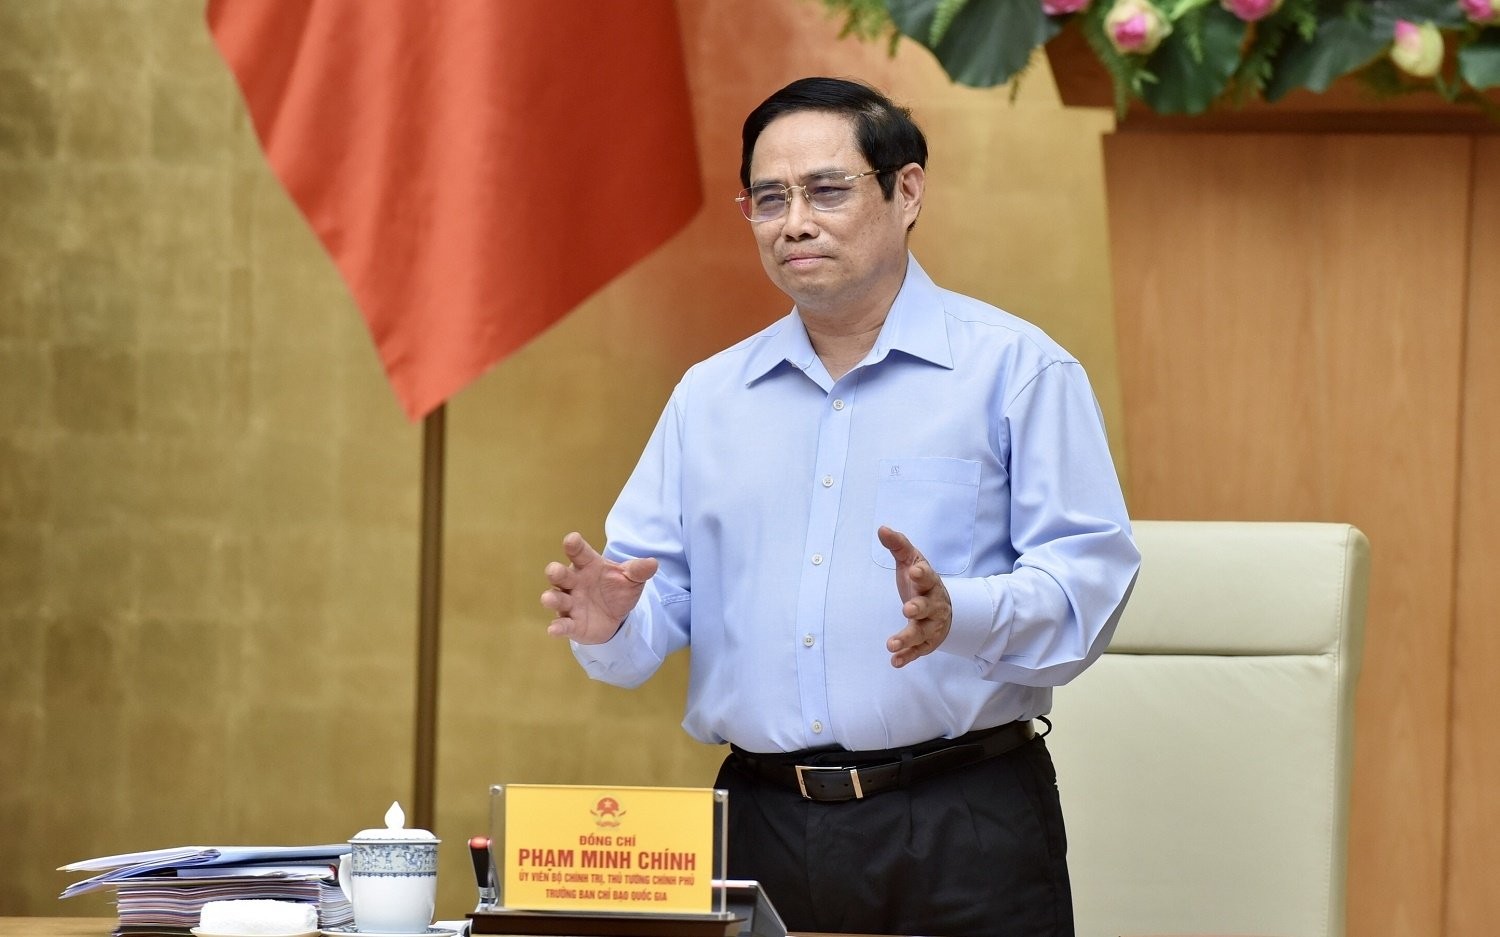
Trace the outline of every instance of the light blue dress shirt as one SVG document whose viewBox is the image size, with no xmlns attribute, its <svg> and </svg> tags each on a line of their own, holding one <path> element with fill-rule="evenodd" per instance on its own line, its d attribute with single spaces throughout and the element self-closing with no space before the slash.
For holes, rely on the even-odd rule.
<svg viewBox="0 0 1500 937">
<path fill-rule="evenodd" d="M 989 305 L 936 286 L 914 258 L 874 347 L 861 363 L 835 382 L 814 352 L 797 310 L 752 337 L 692 367 L 680 381 L 606 524 L 609 558 L 657 557 L 661 567 L 616 635 L 605 644 L 572 646 L 590 677 L 631 687 L 651 676 L 669 654 L 690 646 L 690 678 L 684 727 L 695 739 L 767 753 L 837 745 L 853 751 L 897 747 L 1045 714 L 1053 688 L 1077 675 L 1103 652 L 1140 565 L 1097 404 L 1081 365 L 1038 328 Z M 936 651 L 896 670 L 884 642 L 904 626 L 892 559 L 875 534 L 881 524 L 904 532 L 941 575 L 954 604 L 951 633 Z"/>
</svg>

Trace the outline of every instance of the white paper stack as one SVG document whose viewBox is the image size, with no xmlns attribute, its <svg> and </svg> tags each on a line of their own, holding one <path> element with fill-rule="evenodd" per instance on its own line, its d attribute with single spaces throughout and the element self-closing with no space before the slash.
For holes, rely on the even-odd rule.
<svg viewBox="0 0 1500 937">
<path fill-rule="evenodd" d="M 347 843 L 304 847 L 181 847 L 97 858 L 63 866 L 64 871 L 92 871 L 98 874 L 69 886 L 61 895 L 65 898 L 109 887 L 116 888 L 119 923 L 117 935 L 185 934 L 198 924 L 203 906 L 211 901 L 268 899 L 305 902 L 317 906 L 320 929 L 352 924 L 352 908 L 336 881 L 337 858 L 350 850 Z"/>
</svg>

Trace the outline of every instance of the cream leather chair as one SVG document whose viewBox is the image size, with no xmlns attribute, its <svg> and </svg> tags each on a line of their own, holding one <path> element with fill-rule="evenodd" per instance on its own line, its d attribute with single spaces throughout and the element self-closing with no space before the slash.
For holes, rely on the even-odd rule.
<svg viewBox="0 0 1500 937">
<path fill-rule="evenodd" d="M 1286 937 L 1343 937 L 1353 704 L 1368 586 L 1369 544 L 1360 530 L 1341 524 L 1141 521 L 1135 525 L 1143 560 L 1138 583 L 1107 654 L 1079 678 L 1056 691 L 1049 744 L 1057 764 L 1067 826 L 1078 935 L 1247 934 Z"/>
</svg>

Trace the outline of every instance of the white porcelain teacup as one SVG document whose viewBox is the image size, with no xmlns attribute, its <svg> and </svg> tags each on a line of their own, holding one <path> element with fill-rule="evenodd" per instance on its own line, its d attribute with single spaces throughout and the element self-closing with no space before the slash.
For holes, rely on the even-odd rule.
<svg viewBox="0 0 1500 937">
<path fill-rule="evenodd" d="M 427 831 L 403 828 L 404 815 L 396 803 L 386 815 L 387 828 L 365 830 L 349 840 L 352 852 L 340 859 L 339 882 L 353 906 L 354 922 L 357 931 L 381 934 L 419 934 L 425 932 L 434 918 L 438 848 L 440 841 Z"/>
</svg>

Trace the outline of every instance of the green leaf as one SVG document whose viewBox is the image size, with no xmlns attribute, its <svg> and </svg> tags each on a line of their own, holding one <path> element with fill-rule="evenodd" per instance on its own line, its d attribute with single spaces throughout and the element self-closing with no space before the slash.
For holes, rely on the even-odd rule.
<svg viewBox="0 0 1500 937">
<path fill-rule="evenodd" d="M 1401 70 L 1387 57 L 1380 57 L 1356 73 L 1358 80 L 1378 98 L 1391 98 L 1411 93 L 1420 87 L 1413 78 Z"/>
<path fill-rule="evenodd" d="M 1088 45 L 1110 76 L 1113 89 L 1114 107 L 1117 120 L 1124 120 L 1128 112 L 1129 101 L 1135 89 L 1140 83 L 1143 66 L 1135 56 L 1122 56 L 1113 46 L 1106 35 L 1104 23 L 1107 13 L 1104 2 L 1094 2 L 1074 22 L 1074 27 L 1080 31 Z"/>
<path fill-rule="evenodd" d="M 1265 96 L 1268 101 L 1276 101 L 1295 88 L 1305 87 L 1320 93 L 1327 90 L 1334 80 L 1371 62 L 1388 48 L 1392 37 L 1390 28 L 1380 33 L 1368 22 L 1344 16 L 1322 21 L 1311 43 L 1298 35 L 1292 36 L 1275 62 L 1275 72 L 1266 87 Z"/>
<path fill-rule="evenodd" d="M 1223 91 L 1240 64 L 1240 54 L 1248 24 L 1221 7 L 1216 5 L 1203 8 L 1178 23 L 1154 53 L 1148 58 L 1146 67 L 1159 80 L 1142 88 L 1142 99 L 1157 113 L 1199 114 L 1206 110 Z"/>
<path fill-rule="evenodd" d="M 931 47 L 938 47 L 945 37 L 955 18 L 969 0 L 939 0 L 930 29 L 929 42 Z"/>
<path fill-rule="evenodd" d="M 1382 34 L 1388 42 L 1393 38 L 1395 21 L 1402 20 L 1417 23 L 1431 22 L 1441 28 L 1462 28 L 1467 22 L 1459 4 L 1450 0 L 1370 0 L 1368 9 L 1372 28 L 1377 34 Z"/>
<path fill-rule="evenodd" d="M 844 22 L 839 34 L 840 39 L 850 36 L 866 41 L 878 38 L 887 31 L 899 35 L 891 21 L 883 0 L 823 0 L 823 6 L 832 14 L 843 13 Z"/>
<path fill-rule="evenodd" d="M 1483 29 L 1476 39 L 1460 49 L 1458 53 L 1459 74 L 1470 87 L 1479 90 L 1500 86 L 1500 28 Z"/>
<path fill-rule="evenodd" d="M 1174 24 L 1184 16 L 1210 4 L 1215 0 L 1177 0 L 1174 6 L 1165 12 L 1169 20 Z"/>
<path fill-rule="evenodd" d="M 1311 41 L 1316 33 L 1319 21 L 1313 0 L 1286 0 L 1279 14 L 1273 14 L 1273 18 L 1279 15 L 1289 18 L 1305 41 Z"/>
<path fill-rule="evenodd" d="M 1251 32 L 1251 40 L 1242 56 L 1241 63 L 1230 81 L 1229 93 L 1234 104 L 1238 107 L 1251 99 L 1259 96 L 1273 73 L 1273 61 L 1290 35 L 1300 30 L 1305 19 L 1312 23 L 1307 29 L 1308 36 L 1316 32 L 1316 19 L 1311 14 L 1309 0 L 1287 0 L 1279 11 L 1258 22 Z"/>
<path fill-rule="evenodd" d="M 1039 0 L 972 0 L 958 9 L 936 45 L 930 42 L 940 10 L 949 0 L 887 0 L 887 8 L 900 31 L 930 49 L 951 79 L 957 83 L 974 87 L 990 87 L 1006 83 L 1026 66 L 1034 48 L 1054 36 L 1060 27 L 1044 14 Z"/>
</svg>

